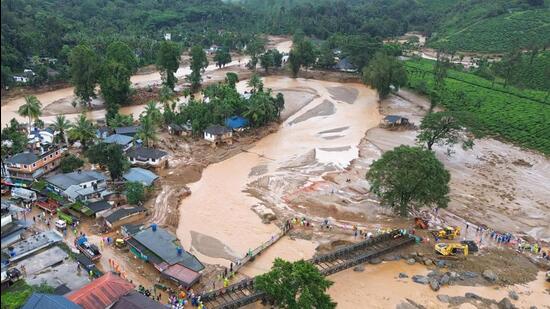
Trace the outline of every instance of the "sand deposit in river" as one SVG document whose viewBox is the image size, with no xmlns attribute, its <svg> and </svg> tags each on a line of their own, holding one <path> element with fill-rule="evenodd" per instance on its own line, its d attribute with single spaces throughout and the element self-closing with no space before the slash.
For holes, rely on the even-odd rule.
<svg viewBox="0 0 550 309">
<path fill-rule="evenodd" d="M 280 185 L 270 187 L 269 198 L 278 207 L 285 208 L 284 201 L 286 186 L 290 183 L 296 185 L 304 184 L 309 178 L 316 179 L 325 171 L 343 168 L 358 155 L 357 147 L 366 130 L 377 125 L 379 121 L 375 92 L 360 84 L 342 84 L 315 80 L 293 79 L 285 77 L 269 77 L 264 79 L 265 87 L 270 87 L 285 94 L 285 89 L 291 89 L 293 100 L 289 100 L 285 95 L 285 105 L 289 107 L 302 106 L 298 112 L 288 118 L 281 126 L 279 131 L 260 140 L 254 147 L 227 160 L 208 166 L 204 171 L 201 180 L 190 185 L 192 194 L 181 203 L 180 210 L 180 223 L 176 233 L 186 249 L 192 246 L 191 230 L 214 238 L 242 256 L 251 248 L 255 248 L 278 232 L 279 228 L 272 224 L 264 224 L 250 208 L 261 201 L 243 192 L 249 184 L 260 178 Z M 210 256 L 197 248 L 193 248 L 200 259 L 208 263 L 220 262 L 226 265 L 230 262 L 224 261 L 217 256 Z M 312 176 L 302 175 L 296 181 L 284 178 L 292 167 L 303 169 Z M 327 140 L 318 132 L 347 127 L 338 133 L 343 136 L 336 140 Z M 336 87 L 345 87 L 350 96 L 334 98 L 329 89 Z M 283 252 L 291 249 L 284 247 L 289 244 L 282 242 L 278 250 L 279 243 L 271 249 L 284 257 Z M 327 114 L 308 114 L 308 111 L 323 109 L 328 104 L 333 113 Z M 238 88 L 243 91 L 246 87 L 246 80 L 238 84 Z M 304 96 L 295 95 L 303 88 Z M 256 173 L 261 165 L 261 173 Z"/>
</svg>

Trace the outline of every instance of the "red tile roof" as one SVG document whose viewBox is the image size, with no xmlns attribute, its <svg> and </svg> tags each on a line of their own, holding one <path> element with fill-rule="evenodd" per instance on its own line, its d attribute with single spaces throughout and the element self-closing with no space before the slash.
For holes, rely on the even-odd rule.
<svg viewBox="0 0 550 309">
<path fill-rule="evenodd" d="M 114 303 L 129 292 L 133 290 L 135 286 L 127 281 L 112 273 L 106 273 L 106 274 L 88 284 L 82 288 L 68 295 L 67 298 L 73 302 L 80 305 L 85 309 L 105 309 Z"/>
</svg>

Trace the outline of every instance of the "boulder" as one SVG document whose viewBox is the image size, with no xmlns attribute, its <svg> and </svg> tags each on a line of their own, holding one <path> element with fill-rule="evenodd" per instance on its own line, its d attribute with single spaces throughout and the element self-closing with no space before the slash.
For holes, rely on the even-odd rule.
<svg viewBox="0 0 550 309">
<path fill-rule="evenodd" d="M 451 279 L 449 275 L 445 274 L 439 279 L 440 286 L 441 285 L 448 285 Z"/>
<path fill-rule="evenodd" d="M 439 281 L 435 279 L 431 279 L 429 283 L 430 284 L 430 288 L 434 291 L 438 291 L 440 289 L 440 285 Z"/>
<path fill-rule="evenodd" d="M 365 269 L 364 265 L 362 264 L 358 265 L 353 268 L 354 271 L 359 272 L 363 272 Z"/>
<path fill-rule="evenodd" d="M 459 277 L 458 273 L 457 273 L 453 271 L 450 271 L 452 272 L 448 272 L 450 273 L 448 274 L 451 280 L 455 280 L 459 278 Z"/>
<path fill-rule="evenodd" d="M 369 262 L 369 263 L 374 265 L 382 263 L 382 260 L 379 258 L 372 258 L 374 259 L 370 259 Z"/>
<path fill-rule="evenodd" d="M 436 266 L 441 268 L 446 266 L 446 261 L 443 260 L 439 260 L 436 262 Z"/>
<path fill-rule="evenodd" d="M 441 295 L 437 295 L 437 299 L 442 302 L 445 303 L 449 303 L 450 301 L 450 296 L 446 295 L 445 295 L 439 294 Z"/>
<path fill-rule="evenodd" d="M 400 272 L 398 276 L 400 278 L 408 278 L 408 275 L 402 272 Z"/>
<path fill-rule="evenodd" d="M 439 271 L 435 270 L 434 270 L 430 272 L 426 275 L 431 278 L 436 277 L 438 277 L 440 275 Z"/>
<path fill-rule="evenodd" d="M 465 297 L 468 298 L 480 300 L 481 298 L 481 297 L 474 293 L 468 292 L 466 294 L 465 292 Z"/>
<path fill-rule="evenodd" d="M 429 283 L 429 279 L 425 276 L 419 275 L 413 275 L 412 278 L 413 282 L 421 284 L 427 284 Z"/>
<path fill-rule="evenodd" d="M 493 282 L 497 281 L 498 277 L 492 270 L 484 270 L 482 274 L 483 278 L 491 282 Z"/>
<path fill-rule="evenodd" d="M 430 266 L 433 265 L 433 261 L 431 259 L 427 258 L 425 260 L 424 258 L 424 263 L 426 266 Z"/>
<path fill-rule="evenodd" d="M 472 272 L 468 271 L 463 273 L 460 275 L 464 278 L 467 278 L 471 279 L 479 277 L 478 276 L 478 274 L 474 272 Z"/>
<path fill-rule="evenodd" d="M 414 265 L 416 262 L 417 261 L 413 258 L 411 258 L 407 260 L 406 263 L 410 265 Z"/>
<path fill-rule="evenodd" d="M 498 308 L 501 309 L 513 309 L 517 308 L 511 302 L 509 298 L 505 297 L 498 303 Z"/>
<path fill-rule="evenodd" d="M 386 261 L 392 261 L 399 260 L 400 258 L 400 256 L 396 255 L 389 255 L 391 256 L 387 256 L 383 257 L 383 260 Z"/>
<path fill-rule="evenodd" d="M 513 300 L 517 300 L 519 299 L 519 295 L 514 291 L 509 291 L 508 296 L 509 294 L 509 297 Z"/>
</svg>

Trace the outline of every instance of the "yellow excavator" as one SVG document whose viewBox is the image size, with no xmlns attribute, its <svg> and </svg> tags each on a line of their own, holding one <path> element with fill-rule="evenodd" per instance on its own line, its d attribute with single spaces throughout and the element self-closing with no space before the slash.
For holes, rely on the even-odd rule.
<svg viewBox="0 0 550 309">
<path fill-rule="evenodd" d="M 433 231 L 432 232 L 433 235 L 441 239 L 447 239 L 452 240 L 460 235 L 461 231 L 461 228 L 457 226 L 453 227 L 454 226 L 449 226 L 442 229 Z"/>
<path fill-rule="evenodd" d="M 434 248 L 437 253 L 442 255 L 445 256 L 462 256 L 460 255 L 467 256 L 469 253 L 469 247 L 467 244 L 457 243 L 437 243 Z"/>
</svg>

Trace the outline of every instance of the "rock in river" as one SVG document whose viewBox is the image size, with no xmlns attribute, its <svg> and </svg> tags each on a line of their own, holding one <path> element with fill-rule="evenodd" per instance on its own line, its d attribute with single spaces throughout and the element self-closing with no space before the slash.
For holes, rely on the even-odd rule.
<svg viewBox="0 0 550 309">
<path fill-rule="evenodd" d="M 491 282 L 495 282 L 498 278 L 498 276 L 491 270 L 484 270 L 482 274 L 483 278 Z"/>
<path fill-rule="evenodd" d="M 414 275 L 412 278 L 413 281 L 420 284 L 427 284 L 429 283 L 429 279 L 425 276 L 419 275 Z"/>
<path fill-rule="evenodd" d="M 354 271 L 359 272 L 363 272 L 365 269 L 364 265 L 362 264 L 358 265 L 353 268 Z"/>
<path fill-rule="evenodd" d="M 430 288 L 434 291 L 438 291 L 440 289 L 440 285 L 438 280 L 436 279 L 431 279 L 429 283 L 430 284 Z"/>
</svg>

